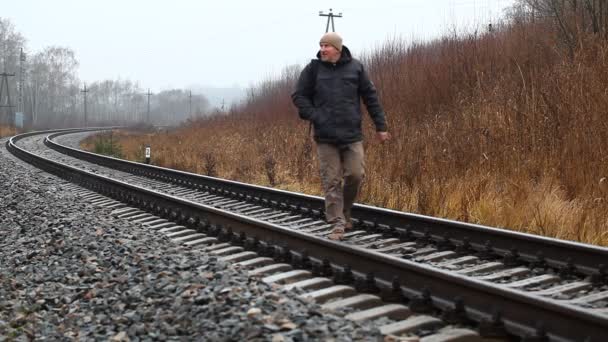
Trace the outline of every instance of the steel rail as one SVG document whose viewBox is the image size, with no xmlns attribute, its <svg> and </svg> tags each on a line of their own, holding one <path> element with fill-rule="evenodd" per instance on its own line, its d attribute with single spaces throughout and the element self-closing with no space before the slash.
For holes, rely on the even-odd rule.
<svg viewBox="0 0 608 342">
<path fill-rule="evenodd" d="M 573 270 L 586 275 L 591 275 L 607 271 L 602 268 L 608 261 L 608 248 L 517 232 L 508 230 L 403 212 L 359 204 L 355 204 L 352 211 L 352 216 L 373 229 L 394 236 L 409 234 L 415 237 L 427 236 L 430 240 L 447 241 L 455 245 L 467 245 L 478 251 L 490 250 L 499 255 L 515 254 L 519 259 L 531 262 L 545 262 L 552 267 Z M 49 135 L 45 142 L 50 148 L 73 157 L 138 175 L 142 175 L 193 188 L 214 190 L 224 194 L 254 199 L 268 205 L 316 215 L 320 217 L 324 209 L 324 198 L 227 180 L 176 170 L 109 157 L 73 148 L 54 142 L 53 138 L 67 132 L 59 132 Z"/>
</svg>

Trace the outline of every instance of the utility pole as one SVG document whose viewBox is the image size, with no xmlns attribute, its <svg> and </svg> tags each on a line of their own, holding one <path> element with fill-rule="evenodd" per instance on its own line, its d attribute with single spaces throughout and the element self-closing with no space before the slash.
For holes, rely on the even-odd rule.
<svg viewBox="0 0 608 342">
<path fill-rule="evenodd" d="M 24 53 L 22 48 L 21 47 L 20 54 L 20 75 L 18 89 L 18 107 L 17 112 L 19 112 L 21 116 L 21 120 L 24 121 L 24 105 L 23 94 L 24 72 L 24 63 L 26 59 L 26 57 Z"/>
<path fill-rule="evenodd" d="M 80 91 L 83 93 L 84 99 L 84 127 L 88 127 L 87 107 L 87 94 L 89 91 L 86 86 L 86 82 L 84 85 L 84 89 Z"/>
<path fill-rule="evenodd" d="M 136 121 L 137 122 L 143 122 L 143 111 L 140 112 L 139 103 L 140 105 L 142 98 L 139 96 L 142 94 L 137 94 L 137 95 L 135 99 L 135 109 L 136 117 L 135 115 Z"/>
<path fill-rule="evenodd" d="M 129 97 L 131 102 L 131 106 L 133 110 L 131 117 L 131 120 L 135 123 L 140 122 L 140 120 L 143 121 L 143 114 L 139 112 L 139 107 L 138 105 L 141 100 L 140 96 L 141 94 L 135 92 L 124 95 Z"/>
<path fill-rule="evenodd" d="M 333 32 L 335 32 L 334 19 L 334 17 L 339 18 L 343 17 L 341 12 L 338 14 L 337 15 L 333 13 L 331 7 L 328 14 L 324 14 L 323 11 L 319 11 L 319 16 L 326 17 L 327 17 L 326 32 L 325 30 L 326 33 L 329 32 L 329 27 L 331 21 L 332 31 Z"/>
<path fill-rule="evenodd" d="M 192 92 L 190 89 L 189 94 L 189 118 L 192 118 Z"/>
<path fill-rule="evenodd" d="M 6 123 L 9 125 L 13 125 L 13 121 L 10 114 L 11 112 L 11 108 L 15 108 L 14 107 L 11 102 L 10 94 L 10 90 L 8 82 L 8 77 L 12 77 L 16 74 L 11 74 L 4 72 L 0 74 L 2 78 L 0 81 L 0 108 L 6 108 L 5 112 L 6 114 Z M 4 103 L 3 96 L 3 90 L 6 86 L 6 97 L 7 101 Z"/>
<path fill-rule="evenodd" d="M 150 124 L 150 96 L 153 95 L 150 91 L 150 90 L 148 87 L 148 92 L 144 94 L 147 95 L 147 123 Z"/>
<path fill-rule="evenodd" d="M 37 108 L 38 88 L 38 80 L 37 77 L 34 81 L 34 87 L 32 91 L 32 97 L 31 101 L 32 111 L 32 126 L 36 128 L 37 120 Z"/>
<path fill-rule="evenodd" d="M 137 122 L 139 118 L 138 107 L 138 95 L 135 94 L 131 94 L 131 98 L 133 107 L 133 122 Z"/>
</svg>

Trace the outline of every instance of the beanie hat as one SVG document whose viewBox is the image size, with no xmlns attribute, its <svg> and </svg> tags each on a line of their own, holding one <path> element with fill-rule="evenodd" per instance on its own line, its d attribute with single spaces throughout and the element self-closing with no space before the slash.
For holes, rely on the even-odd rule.
<svg viewBox="0 0 608 342">
<path fill-rule="evenodd" d="M 331 45 L 341 52 L 342 50 L 342 38 L 337 33 L 333 32 L 328 32 L 323 35 L 320 40 L 320 44 L 323 43 Z"/>
</svg>

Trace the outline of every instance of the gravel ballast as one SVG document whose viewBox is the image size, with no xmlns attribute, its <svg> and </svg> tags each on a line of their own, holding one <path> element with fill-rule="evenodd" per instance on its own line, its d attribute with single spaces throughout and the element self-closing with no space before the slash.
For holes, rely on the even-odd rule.
<svg viewBox="0 0 608 342">
<path fill-rule="evenodd" d="M 31 167 L 13 157 L 6 149 L 2 138 L 0 155 L 0 340 L 74 340 L 103 340 L 122 341 L 153 340 L 258 341 L 382 341 L 378 330 L 369 323 L 355 323 L 322 311 L 319 306 L 296 298 L 297 293 L 282 292 L 201 251 L 172 243 L 166 237 L 110 215 L 110 211 L 81 202 L 77 196 L 62 188 L 63 181 Z"/>
</svg>

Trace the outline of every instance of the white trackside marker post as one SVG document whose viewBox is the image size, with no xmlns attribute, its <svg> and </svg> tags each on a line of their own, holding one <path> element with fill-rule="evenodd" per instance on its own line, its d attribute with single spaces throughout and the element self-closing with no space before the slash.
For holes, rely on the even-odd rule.
<svg viewBox="0 0 608 342">
<path fill-rule="evenodd" d="M 146 145 L 145 152 L 145 160 L 146 164 L 150 164 L 151 153 L 151 149 L 149 145 Z"/>
</svg>

